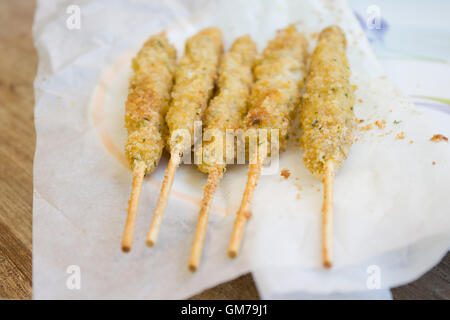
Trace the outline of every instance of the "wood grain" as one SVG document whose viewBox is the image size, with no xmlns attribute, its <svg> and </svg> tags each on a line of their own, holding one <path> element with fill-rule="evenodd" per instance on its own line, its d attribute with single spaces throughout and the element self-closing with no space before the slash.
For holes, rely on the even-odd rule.
<svg viewBox="0 0 450 320">
<path fill-rule="evenodd" d="M 0 30 L 0 126 L 1 130 L 0 141 L 0 299 L 28 299 L 32 297 L 32 262 L 31 258 L 32 244 L 32 166 L 35 144 L 35 133 L 33 121 L 33 81 L 36 73 L 37 57 L 32 41 L 31 28 L 35 6 L 35 2 L 31 0 L 17 0 L 13 1 L 0 1 L 0 20 L 3 26 Z M 450 299 L 450 254 L 439 265 L 415 282 L 392 290 L 395 299 Z M 229 282 L 225 283 L 196 295 L 191 299 L 259 299 L 258 293 L 251 275 L 248 274 Z"/>
<path fill-rule="evenodd" d="M 221 284 L 213 288 L 204 291 L 190 298 L 190 300 L 226 300 L 230 299 L 237 300 L 255 300 L 259 299 L 259 295 L 255 284 L 251 274 L 247 274 L 232 280 Z"/>
<path fill-rule="evenodd" d="M 417 280 L 407 285 L 392 289 L 392 292 L 394 299 L 399 300 L 442 300 L 440 299 L 450 300 L 450 254 L 448 253 L 438 265 Z"/>
<path fill-rule="evenodd" d="M 35 6 L 34 1 L 24 0 L 0 2 L 0 19 L 2 26 L 0 33 L 0 124 L 1 131 L 0 140 L 0 298 L 27 299 L 31 298 L 32 286 L 31 264 L 32 234 L 32 167 L 35 144 L 35 133 L 33 121 L 33 84 L 37 63 L 37 57 L 33 45 L 31 35 L 31 28 Z"/>
</svg>

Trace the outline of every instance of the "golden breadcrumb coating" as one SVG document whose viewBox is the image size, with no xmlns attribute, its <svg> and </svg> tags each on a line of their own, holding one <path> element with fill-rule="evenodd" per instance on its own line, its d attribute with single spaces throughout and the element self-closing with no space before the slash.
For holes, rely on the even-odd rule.
<svg viewBox="0 0 450 320">
<path fill-rule="evenodd" d="M 336 167 L 340 167 L 352 144 L 355 127 L 353 108 L 354 102 L 354 90 L 349 80 L 350 76 L 350 68 L 345 54 L 346 40 L 343 32 L 338 26 L 332 26 L 323 30 L 320 34 L 317 46 L 312 55 L 306 90 L 303 96 L 300 117 L 302 132 L 300 141 L 304 150 L 303 160 L 306 166 L 316 178 L 321 178 L 326 161 L 332 161 Z"/>
<path fill-rule="evenodd" d="M 255 83 L 252 89 L 250 100 L 250 109 L 244 121 L 247 128 L 264 129 L 268 130 L 269 142 L 270 140 L 270 129 L 279 129 L 279 134 L 280 150 L 284 150 L 294 112 L 299 103 L 300 97 L 300 91 L 303 87 L 305 75 L 305 65 L 307 57 L 307 40 L 301 33 L 297 32 L 293 25 L 287 28 L 278 31 L 276 37 L 270 41 L 256 63 L 254 70 Z"/>
<path fill-rule="evenodd" d="M 222 139 L 223 145 L 217 144 L 214 140 L 203 142 L 203 161 L 198 165 L 198 169 L 207 174 L 218 162 L 226 163 L 226 150 L 222 149 L 222 159 L 217 159 L 221 151 L 216 152 L 216 148 L 226 146 L 226 130 L 230 129 L 234 130 L 239 128 L 247 111 L 247 101 L 250 93 L 250 89 L 252 82 L 252 68 L 257 51 L 256 45 L 249 36 L 243 36 L 235 40 L 230 50 L 223 57 L 220 63 L 218 74 L 217 88 L 217 92 L 205 112 L 203 123 L 204 133 L 208 130 L 217 130 L 216 133 L 222 135 Z M 221 170 L 225 170 L 225 165 L 223 165 Z"/>
<path fill-rule="evenodd" d="M 173 76 L 176 65 L 176 50 L 168 41 L 163 32 L 152 37 L 146 42 L 133 60 L 132 65 L 134 72 L 129 83 L 128 97 L 126 102 L 125 123 L 128 133 L 128 139 L 125 148 L 126 155 L 133 169 L 137 161 L 144 161 L 146 165 L 146 173 L 150 174 L 158 164 L 165 144 L 166 126 L 164 119 L 168 108 L 173 81 Z"/>
<path fill-rule="evenodd" d="M 435 142 L 441 142 L 443 141 L 448 142 L 448 138 L 445 136 L 441 134 L 435 134 L 431 139 L 430 137 L 430 141 Z"/>
<path fill-rule="evenodd" d="M 186 41 L 184 56 L 180 60 L 178 67 L 175 73 L 175 82 L 172 94 L 172 98 L 168 112 L 166 116 L 166 121 L 171 135 L 174 135 L 168 142 L 171 152 L 182 152 L 182 147 L 186 141 L 183 141 L 183 136 L 175 134 L 177 130 L 186 129 L 193 138 L 194 121 L 201 120 L 213 90 L 215 81 L 217 74 L 217 69 L 223 48 L 222 33 L 218 28 L 211 27 L 202 30 Z"/>
</svg>

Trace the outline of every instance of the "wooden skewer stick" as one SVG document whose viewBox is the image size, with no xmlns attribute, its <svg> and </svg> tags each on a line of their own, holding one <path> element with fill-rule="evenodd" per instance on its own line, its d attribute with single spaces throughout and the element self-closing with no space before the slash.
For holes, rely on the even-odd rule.
<svg viewBox="0 0 450 320">
<path fill-rule="evenodd" d="M 124 232 L 122 242 L 122 250 L 125 252 L 130 252 L 132 244 L 139 202 L 146 166 L 144 161 L 139 161 L 135 166 L 133 173 L 132 190 L 129 202 L 127 218 Z"/>
<path fill-rule="evenodd" d="M 156 205 L 151 223 L 147 236 L 146 242 L 149 247 L 153 247 L 156 243 L 161 225 L 162 220 L 166 206 L 168 201 L 168 197 L 173 183 L 176 171 L 180 164 L 181 156 L 177 151 L 171 155 L 165 174 L 159 197 Z"/>
<path fill-rule="evenodd" d="M 324 187 L 324 198 L 322 212 L 323 213 L 322 220 L 322 242 L 323 260 L 323 264 L 325 268 L 332 268 L 332 249 L 333 227 L 333 210 L 334 176 L 334 163 L 330 161 L 325 164 L 323 181 Z"/>
<path fill-rule="evenodd" d="M 239 251 L 242 240 L 244 230 L 247 219 L 251 217 L 251 213 L 250 208 L 251 202 L 255 188 L 261 172 L 262 165 L 262 161 L 261 157 L 258 157 L 257 164 L 249 164 L 249 169 L 247 183 L 243 196 L 240 207 L 237 213 L 237 217 L 234 225 L 232 237 L 229 246 L 228 251 L 228 255 L 232 258 L 236 257 Z"/>
<path fill-rule="evenodd" d="M 222 175 L 222 166 L 218 165 L 209 172 L 208 176 L 207 183 L 204 190 L 204 195 L 200 211 L 194 240 L 191 252 L 189 263 L 189 268 L 193 273 L 197 270 L 202 254 L 203 247 L 206 234 L 207 227 L 209 216 L 211 204 L 218 185 Z"/>
</svg>

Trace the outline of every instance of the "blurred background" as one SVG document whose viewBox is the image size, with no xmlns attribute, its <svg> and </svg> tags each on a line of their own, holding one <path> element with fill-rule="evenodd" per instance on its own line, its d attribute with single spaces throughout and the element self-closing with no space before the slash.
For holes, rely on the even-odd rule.
<svg viewBox="0 0 450 320">
<path fill-rule="evenodd" d="M 419 105 L 436 109 L 450 114 L 450 21 L 449 17 L 450 11 L 450 1 L 433 0 L 429 1 L 414 1 L 398 0 L 394 1 L 378 0 L 373 1 L 359 0 L 350 0 L 349 2 L 383 66 L 387 76 L 412 100 Z"/>
<path fill-rule="evenodd" d="M 33 120 L 34 99 L 33 94 L 33 82 L 36 72 L 38 58 L 33 46 L 31 31 L 35 6 L 35 0 L 0 0 L 0 20 L 2 24 L 0 31 L 0 152 L 0 299 L 30 299 L 32 295 L 32 221 L 33 161 L 35 145 L 35 134 Z M 383 1 L 348 0 L 352 7 L 383 66 L 388 77 L 417 104 L 450 113 L 450 25 L 450 1 L 413 1 L 409 0 Z M 394 299 L 450 299 L 450 254 L 446 255 L 440 264 L 416 281 L 405 286 L 392 289 Z M 258 294 L 250 274 L 206 291 L 194 297 L 198 299 L 258 299 Z"/>
</svg>

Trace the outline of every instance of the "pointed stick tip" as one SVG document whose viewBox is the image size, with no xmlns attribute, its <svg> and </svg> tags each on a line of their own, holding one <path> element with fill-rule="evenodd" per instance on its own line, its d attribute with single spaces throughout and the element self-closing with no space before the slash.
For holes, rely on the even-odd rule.
<svg viewBox="0 0 450 320">
<path fill-rule="evenodd" d="M 251 202 L 255 188 L 261 172 L 262 164 L 263 160 L 259 158 L 257 164 L 250 164 L 248 174 L 247 182 L 241 202 L 241 204 L 236 217 L 232 235 L 229 246 L 228 253 L 229 257 L 233 258 L 237 256 L 240 248 L 244 232 L 245 226 L 247 221 L 251 216 L 251 212 L 250 208 Z"/>
<path fill-rule="evenodd" d="M 190 263 L 188 267 L 191 272 L 195 272 L 198 268 L 198 266 L 196 264 Z"/>
<path fill-rule="evenodd" d="M 153 247 L 156 243 L 161 226 L 162 221 L 170 192 L 172 186 L 176 171 L 180 163 L 181 156 L 178 153 L 172 154 L 167 167 L 161 189 L 153 215 L 153 217 L 148 231 L 147 238 L 146 242 L 148 247 Z"/>
<path fill-rule="evenodd" d="M 139 202 L 143 181 L 145 175 L 146 165 L 144 161 L 138 161 L 135 165 L 133 172 L 132 190 L 130 196 L 127 217 L 125 225 L 125 228 L 122 240 L 122 252 L 129 252 L 132 245 L 137 214 Z"/>
<path fill-rule="evenodd" d="M 324 268 L 329 269 L 332 267 L 332 250 L 333 244 L 332 240 L 333 234 L 333 204 L 334 170 L 334 164 L 332 161 L 328 161 L 325 165 L 324 170 L 323 185 L 324 183 L 324 196 L 322 212 L 323 213 L 322 224 L 322 238 L 323 264 Z"/>
<path fill-rule="evenodd" d="M 228 251 L 228 255 L 230 258 L 234 258 L 237 257 L 237 250 L 233 249 L 229 249 Z"/>
<path fill-rule="evenodd" d="M 192 246 L 189 265 L 189 269 L 194 272 L 198 267 L 200 263 L 202 256 L 203 248 L 205 240 L 211 204 L 218 185 L 221 177 L 221 171 L 220 166 L 216 166 L 210 170 L 205 188 L 204 189 L 204 193 L 200 210 L 193 244 Z"/>
</svg>

